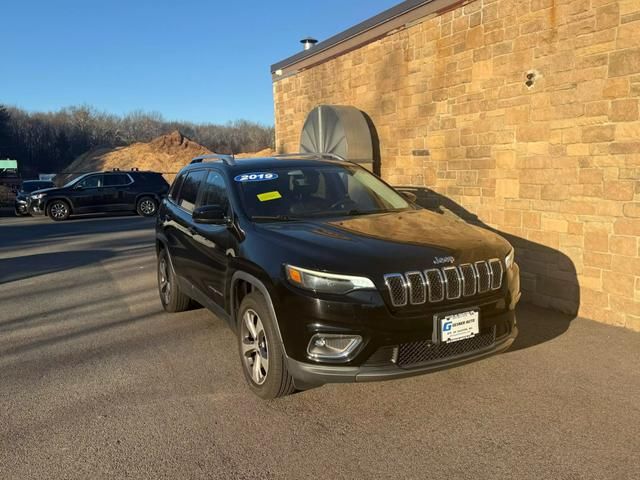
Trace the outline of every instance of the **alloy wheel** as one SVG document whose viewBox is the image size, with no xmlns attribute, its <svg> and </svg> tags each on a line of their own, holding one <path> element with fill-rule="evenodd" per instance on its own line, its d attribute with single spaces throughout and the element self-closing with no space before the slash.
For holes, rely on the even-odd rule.
<svg viewBox="0 0 640 480">
<path fill-rule="evenodd" d="M 144 215 L 151 215 L 155 212 L 156 206 L 155 208 L 155 204 L 152 200 L 148 199 L 144 199 L 140 204 L 140 209 Z"/>
<path fill-rule="evenodd" d="M 269 359 L 268 342 L 265 330 L 262 322 L 258 314 L 253 309 L 248 309 L 244 314 L 241 324 L 242 346 L 242 352 L 243 364 L 255 384 L 262 385 L 265 381 L 267 377 L 269 368 Z"/>
<path fill-rule="evenodd" d="M 68 209 L 64 203 L 60 202 L 56 202 L 51 206 L 50 211 L 52 216 L 57 219 L 62 219 L 66 217 L 68 212 Z"/>
<path fill-rule="evenodd" d="M 159 268 L 159 279 L 160 293 L 165 304 L 168 304 L 170 301 L 171 287 L 171 282 L 169 274 L 169 270 L 167 262 L 164 257 L 160 259 Z"/>
</svg>

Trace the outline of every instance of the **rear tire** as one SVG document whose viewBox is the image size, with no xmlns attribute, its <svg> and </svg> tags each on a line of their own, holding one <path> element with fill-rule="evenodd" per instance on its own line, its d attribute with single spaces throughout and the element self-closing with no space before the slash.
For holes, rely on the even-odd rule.
<svg viewBox="0 0 640 480">
<path fill-rule="evenodd" d="M 157 267 L 158 289 L 162 305 L 165 311 L 172 313 L 182 312 L 188 310 L 190 305 L 190 298 L 182 292 L 171 264 L 168 254 L 165 249 L 161 249 L 158 254 L 157 261 Z"/>
<path fill-rule="evenodd" d="M 62 200 L 53 200 L 47 207 L 47 213 L 50 218 L 55 221 L 63 221 L 68 219 L 70 215 L 70 209 L 69 205 L 66 201 Z"/>
<path fill-rule="evenodd" d="M 144 196 L 137 201 L 136 208 L 138 215 L 145 217 L 152 217 L 156 215 L 158 208 L 158 203 L 153 197 L 149 196 Z"/>
<path fill-rule="evenodd" d="M 275 320 L 271 314 L 265 299 L 260 293 L 252 292 L 244 297 L 238 310 L 237 317 L 239 349 L 243 373 L 250 388 L 255 394 L 264 399 L 273 399 L 289 395 L 295 391 L 293 378 L 288 371 L 284 351 L 279 341 L 279 337 Z"/>
</svg>

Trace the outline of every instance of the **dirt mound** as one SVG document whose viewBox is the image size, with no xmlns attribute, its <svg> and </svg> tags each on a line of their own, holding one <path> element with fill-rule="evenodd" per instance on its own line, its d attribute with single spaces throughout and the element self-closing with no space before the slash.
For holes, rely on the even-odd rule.
<svg viewBox="0 0 640 480">
<path fill-rule="evenodd" d="M 254 153 L 244 153 L 236 154 L 235 157 L 238 158 L 254 158 L 269 157 L 275 154 L 275 150 L 268 148 Z"/>
<path fill-rule="evenodd" d="M 147 143 L 136 143 L 126 147 L 108 148 L 99 148 L 93 149 L 77 158 L 64 170 L 70 174 L 63 179 L 55 179 L 58 180 L 67 181 L 74 176 L 93 171 L 118 169 L 127 170 L 134 168 L 161 172 L 170 180 L 183 167 L 188 164 L 191 159 L 199 155 L 211 153 L 208 149 L 191 140 L 177 130 L 169 134 L 160 136 Z"/>
<path fill-rule="evenodd" d="M 116 169 L 124 171 L 134 168 L 161 172 L 168 181 L 172 181 L 176 173 L 196 156 L 212 153 L 210 150 L 185 136 L 179 131 L 173 132 L 156 138 L 147 143 L 136 143 L 126 147 L 108 148 L 95 148 L 75 159 L 65 170 L 66 174 L 56 177 L 56 183 L 62 184 L 81 174 L 96 171 L 106 171 Z M 244 153 L 235 155 L 239 158 L 260 157 L 271 156 L 274 152 L 270 148 L 254 153 Z"/>
</svg>

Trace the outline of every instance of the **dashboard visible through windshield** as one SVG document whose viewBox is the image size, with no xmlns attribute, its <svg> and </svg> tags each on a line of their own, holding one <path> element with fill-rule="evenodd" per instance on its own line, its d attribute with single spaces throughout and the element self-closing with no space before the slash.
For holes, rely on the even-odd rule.
<svg viewBox="0 0 640 480">
<path fill-rule="evenodd" d="M 243 173 L 236 175 L 234 181 L 239 190 L 246 212 L 253 220 L 283 220 L 348 215 L 361 215 L 403 210 L 412 207 L 401 195 L 364 169 L 356 166 L 317 165 L 311 166 L 282 168 L 281 167 Z"/>
</svg>

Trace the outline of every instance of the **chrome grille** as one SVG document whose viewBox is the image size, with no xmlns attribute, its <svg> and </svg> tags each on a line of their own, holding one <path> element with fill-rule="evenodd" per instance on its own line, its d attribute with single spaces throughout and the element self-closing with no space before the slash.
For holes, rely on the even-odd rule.
<svg viewBox="0 0 640 480">
<path fill-rule="evenodd" d="M 444 277 L 439 269 L 430 269 L 425 272 L 429 293 L 428 298 L 431 303 L 442 301 L 444 298 L 445 293 L 444 284 Z"/>
<path fill-rule="evenodd" d="M 436 303 L 445 300 L 452 300 L 484 293 L 501 288 L 504 271 L 502 262 L 498 259 L 493 259 L 486 261 L 479 261 L 472 264 L 466 264 L 429 269 L 423 272 L 415 271 L 404 273 L 393 273 L 383 276 L 393 307 L 400 307 L 408 305 L 419 305 L 427 302 Z"/>
<path fill-rule="evenodd" d="M 442 269 L 444 274 L 446 287 L 447 299 L 457 299 L 461 297 L 462 291 L 462 283 L 461 276 L 459 272 L 457 267 L 452 266 L 450 267 L 446 267 Z"/>
<path fill-rule="evenodd" d="M 497 259 L 493 259 L 489 261 L 491 276 L 491 288 L 494 290 L 501 288 L 503 273 L 502 263 Z"/>
<path fill-rule="evenodd" d="M 470 264 L 463 264 L 458 267 L 463 279 L 463 294 L 465 297 L 475 295 L 476 293 L 476 272 L 474 266 Z"/>
<path fill-rule="evenodd" d="M 407 304 L 407 285 L 402 274 L 389 274 L 385 275 L 384 279 L 391 298 L 392 304 L 395 306 L 403 306 Z"/>
<path fill-rule="evenodd" d="M 412 305 L 416 305 L 425 303 L 426 299 L 427 291 L 425 278 L 421 272 L 408 272 L 406 276 L 409 292 L 409 300 Z"/>
<path fill-rule="evenodd" d="M 483 262 L 476 262 L 475 265 L 477 277 L 477 289 L 478 293 L 486 293 L 489 289 L 491 285 L 491 273 L 489 265 L 487 262 L 481 261 Z"/>
</svg>

